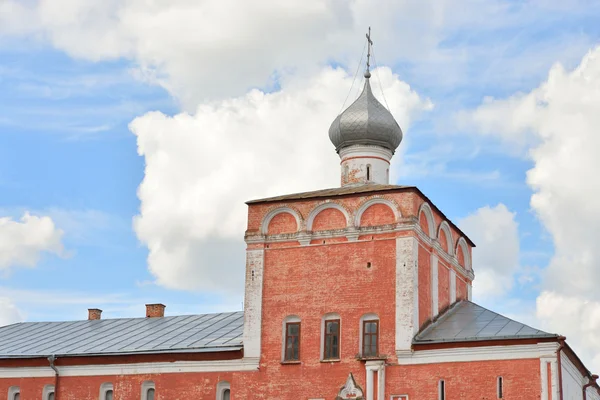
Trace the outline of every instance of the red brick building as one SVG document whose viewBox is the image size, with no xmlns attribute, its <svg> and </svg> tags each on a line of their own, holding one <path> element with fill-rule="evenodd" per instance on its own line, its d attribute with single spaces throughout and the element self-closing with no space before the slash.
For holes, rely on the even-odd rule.
<svg viewBox="0 0 600 400">
<path fill-rule="evenodd" d="M 0 328 L 0 399 L 117 400 L 260 399 L 283 400 L 309 399 L 424 400 L 483 399 L 600 399 L 600 391 L 593 377 L 560 335 L 545 333 L 500 315 L 470 302 L 474 275 L 471 263 L 473 244 L 417 187 L 389 185 L 389 163 L 402 138 L 402 131 L 390 113 L 372 95 L 367 68 L 364 92 L 331 126 L 330 137 L 341 159 L 341 187 L 250 201 L 245 239 L 247 244 L 244 312 L 164 317 L 164 305 L 148 305 L 146 318 L 101 319 L 101 310 L 91 309 L 87 321 L 22 323 Z"/>
</svg>

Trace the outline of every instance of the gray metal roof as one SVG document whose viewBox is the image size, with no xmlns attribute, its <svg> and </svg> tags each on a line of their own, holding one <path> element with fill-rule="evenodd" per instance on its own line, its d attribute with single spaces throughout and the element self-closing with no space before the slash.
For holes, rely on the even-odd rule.
<svg viewBox="0 0 600 400">
<path fill-rule="evenodd" d="M 349 185 L 341 187 L 324 189 L 315 191 L 298 193 L 278 196 L 274 197 L 252 200 L 245 203 L 250 204 L 265 202 L 269 202 L 291 200 L 300 200 L 325 197 L 327 198 L 331 197 L 348 195 L 372 192 L 414 189 L 417 187 L 412 186 L 390 185 L 367 183 L 369 184 Z"/>
<path fill-rule="evenodd" d="M 55 322 L 26 322 L 0 327 L 0 358 L 25 358 L 55 355 L 60 356 L 109 355 L 196 352 L 229 351 L 242 349 L 243 319 L 243 312 L 176 316 L 156 318 L 133 318 Z"/>
<path fill-rule="evenodd" d="M 329 130 L 330 139 L 335 146 L 337 151 L 345 147 L 355 145 L 375 145 L 384 147 L 388 149 L 393 153 L 402 141 L 403 134 L 400 127 L 392 115 L 376 98 L 371 89 L 369 79 L 367 78 L 361 95 L 344 111 L 334 120 Z"/>
<path fill-rule="evenodd" d="M 559 336 L 539 330 L 496 313 L 469 301 L 460 301 L 444 313 L 439 319 L 416 335 L 413 341 L 414 344 L 492 340 L 546 338 L 554 338 Z"/>
</svg>

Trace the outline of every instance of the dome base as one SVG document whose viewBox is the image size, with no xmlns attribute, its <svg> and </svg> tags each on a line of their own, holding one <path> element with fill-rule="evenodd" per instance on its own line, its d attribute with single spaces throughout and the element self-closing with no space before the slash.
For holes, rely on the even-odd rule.
<svg viewBox="0 0 600 400">
<path fill-rule="evenodd" d="M 386 148 L 378 146 L 360 145 L 345 147 L 338 152 L 341 159 L 341 186 L 375 183 L 380 184 L 389 184 L 389 175 L 390 161 L 393 155 L 392 151 Z"/>
</svg>

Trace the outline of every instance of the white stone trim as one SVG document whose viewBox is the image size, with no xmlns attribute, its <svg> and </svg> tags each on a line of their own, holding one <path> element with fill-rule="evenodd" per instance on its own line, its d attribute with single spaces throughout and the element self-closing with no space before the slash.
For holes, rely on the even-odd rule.
<svg viewBox="0 0 600 400">
<path fill-rule="evenodd" d="M 395 346 L 397 351 L 412 349 L 412 339 L 418 330 L 418 248 L 419 244 L 415 236 L 404 237 L 396 238 L 396 311 L 395 315 L 396 319 L 396 329 Z"/>
<path fill-rule="evenodd" d="M 249 371 L 253 371 L 258 370 L 258 359 L 243 358 L 245 359 L 209 361 L 183 361 L 167 362 L 145 363 L 92 365 L 70 366 L 62 366 L 60 370 L 60 375 L 64 377 L 97 376 L 118 375 L 131 375 L 152 374 L 175 373 L 216 372 Z M 10 368 L 0 368 L 0 378 L 46 377 L 54 377 L 56 373 L 49 367 L 30 367 L 16 368 L 12 367 Z"/>
<path fill-rule="evenodd" d="M 217 384 L 216 393 L 216 400 L 223 400 L 225 390 L 229 390 L 231 391 L 230 383 L 227 381 L 221 381 Z"/>
<path fill-rule="evenodd" d="M 244 348 L 244 356 L 251 358 L 259 358 L 261 354 L 262 305 L 262 299 L 264 272 L 264 249 L 246 250 L 246 274 L 245 283 L 244 316 L 243 338 Z"/>
<path fill-rule="evenodd" d="M 467 286 L 467 299 L 470 301 L 472 301 L 472 284 L 468 283 Z"/>
<path fill-rule="evenodd" d="M 106 400 L 106 393 L 109 391 L 113 391 L 113 396 L 114 394 L 114 389 L 113 384 L 109 382 L 105 382 L 100 385 L 100 387 L 99 400 Z"/>
<path fill-rule="evenodd" d="M 438 243 L 440 239 L 440 232 L 443 230 L 446 235 L 448 252 L 449 255 L 452 256 L 454 255 L 454 242 L 452 234 L 452 232 L 447 221 L 442 221 L 438 229 L 437 236 Z"/>
<path fill-rule="evenodd" d="M 373 383 L 376 372 L 377 374 L 377 400 L 385 400 L 385 361 L 381 360 L 375 360 L 373 361 L 367 361 L 365 365 L 366 373 L 366 400 L 374 400 L 374 387 Z"/>
<path fill-rule="evenodd" d="M 439 274 L 438 257 L 432 253 L 431 258 L 431 283 L 432 305 L 432 316 L 434 317 L 438 315 L 439 311 L 439 282 L 438 280 Z"/>
<path fill-rule="evenodd" d="M 450 269 L 449 276 L 449 296 L 450 304 L 452 304 L 457 301 L 456 300 L 457 297 L 456 292 L 456 272 L 452 269 Z"/>
<path fill-rule="evenodd" d="M 263 218 L 261 225 L 261 232 L 264 236 L 268 234 L 268 228 L 269 224 L 273 218 L 279 214 L 284 213 L 288 213 L 292 215 L 295 219 L 297 224 L 296 232 L 300 231 L 302 227 L 302 219 L 298 213 L 293 209 L 287 206 L 282 206 L 269 211 Z"/>
<path fill-rule="evenodd" d="M 42 396 L 42 400 L 48 400 L 50 394 L 55 393 L 55 386 L 53 385 L 46 385 L 43 387 Z M 54 376 L 55 374 L 53 370 L 51 370 L 52 372 L 51 376 Z M 31 377 L 28 375 L 26 375 L 22 377 Z M 0 373 L 0 377 L 2 376 Z M 61 370 L 62 372 L 62 367 Z"/>
<path fill-rule="evenodd" d="M 397 352 L 398 364 L 403 365 L 413 365 L 452 362 L 488 361 L 501 360 L 538 358 L 554 353 L 559 345 L 555 342 L 539 343 L 540 344 L 524 345 L 492 346 L 453 348 L 429 350 L 423 350 L 408 352 Z"/>
<path fill-rule="evenodd" d="M 421 213 L 425 213 L 426 218 L 428 224 L 429 232 L 425 232 L 430 238 L 435 239 L 436 237 L 436 233 L 435 221 L 433 216 L 433 212 L 430 206 L 427 202 L 423 202 L 419 210 L 418 216 L 419 222 L 419 226 L 420 224 L 420 217 Z"/>
<path fill-rule="evenodd" d="M 334 202 L 326 202 L 321 204 L 316 207 L 310 212 L 308 217 L 306 221 L 306 227 L 307 231 L 312 231 L 312 227 L 314 222 L 314 220 L 319 213 L 327 209 L 335 209 L 339 211 L 343 214 L 346 219 L 346 225 L 347 227 L 351 225 L 351 219 L 349 214 L 347 210 L 339 204 Z"/>
<path fill-rule="evenodd" d="M 460 238 L 457 243 L 455 251 L 456 256 L 458 256 L 459 247 L 463 253 L 465 266 L 463 267 L 468 271 L 472 270 L 471 260 L 468 249 L 468 245 L 464 237 L 460 237 Z"/>
<path fill-rule="evenodd" d="M 394 214 L 395 219 L 393 223 L 397 223 L 401 217 L 400 211 L 395 203 L 387 199 L 379 197 L 375 197 L 366 201 L 360 206 L 356 212 L 354 222 L 355 227 L 358 228 L 360 227 L 360 223 L 363 213 L 371 206 L 377 204 L 382 204 L 388 206 Z"/>
<path fill-rule="evenodd" d="M 19 386 L 10 386 L 8 390 L 7 400 L 14 400 L 14 398 L 16 394 L 20 394 L 20 390 Z"/>
</svg>

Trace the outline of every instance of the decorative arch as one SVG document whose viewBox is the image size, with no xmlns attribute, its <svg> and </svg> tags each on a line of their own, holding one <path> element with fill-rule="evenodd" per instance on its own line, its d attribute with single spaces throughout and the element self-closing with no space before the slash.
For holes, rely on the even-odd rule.
<svg viewBox="0 0 600 400">
<path fill-rule="evenodd" d="M 344 216 L 346 220 L 346 226 L 350 225 L 350 220 L 351 222 L 350 216 L 348 212 L 344 207 L 337 203 L 331 202 L 327 202 L 321 204 L 316 207 L 310 212 L 308 217 L 306 221 L 307 230 L 312 232 L 314 221 L 318 214 L 323 211 L 327 209 L 334 209 L 340 211 Z"/>
<path fill-rule="evenodd" d="M 278 207 L 270 211 L 265 215 L 261 224 L 261 233 L 264 235 L 268 234 L 268 230 L 269 224 L 274 217 L 280 214 L 285 213 L 289 213 L 295 218 L 297 226 L 297 231 L 301 229 L 301 224 L 302 220 L 299 213 L 295 210 L 287 206 L 281 206 L 283 207 Z"/>
<path fill-rule="evenodd" d="M 357 210 L 355 214 L 354 223 L 355 227 L 360 227 L 361 219 L 363 214 L 367 209 L 373 205 L 380 204 L 386 205 L 390 208 L 394 215 L 394 222 L 398 222 L 398 221 L 401 216 L 398 205 L 393 202 L 387 199 L 379 197 L 375 197 L 365 201 Z"/>
<path fill-rule="evenodd" d="M 437 239 L 440 243 L 440 245 L 442 240 L 441 235 L 443 231 L 446 238 L 446 246 L 448 250 L 447 250 L 450 255 L 454 255 L 454 250 L 453 243 L 454 243 L 451 230 L 447 221 L 443 221 L 438 228 Z"/>
<path fill-rule="evenodd" d="M 464 263 L 463 267 L 467 270 L 471 270 L 471 261 L 468 249 L 468 245 L 464 237 L 460 237 L 458 241 L 456 246 L 455 253 L 458 258 L 459 251 L 460 251 L 463 257 Z"/>
<path fill-rule="evenodd" d="M 433 212 L 430 206 L 427 202 L 423 202 L 419 210 L 419 220 L 420 222 L 421 215 L 424 214 L 427 222 L 428 227 L 428 231 L 426 232 L 431 239 L 435 239 L 436 237 L 435 221 L 433 216 Z"/>
</svg>

